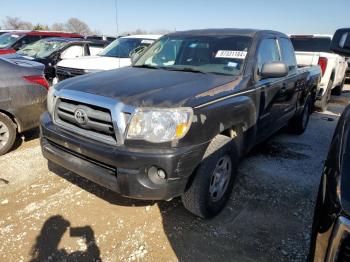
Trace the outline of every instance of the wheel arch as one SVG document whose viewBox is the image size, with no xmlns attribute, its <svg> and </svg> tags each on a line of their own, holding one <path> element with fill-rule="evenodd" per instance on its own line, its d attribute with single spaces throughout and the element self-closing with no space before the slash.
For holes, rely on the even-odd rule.
<svg viewBox="0 0 350 262">
<path fill-rule="evenodd" d="M 22 130 L 21 125 L 17 118 L 13 115 L 15 114 L 13 114 L 8 111 L 1 109 L 0 108 L 0 113 L 1 113 L 7 116 L 12 120 L 15 125 L 17 131 L 19 134 Z"/>
</svg>

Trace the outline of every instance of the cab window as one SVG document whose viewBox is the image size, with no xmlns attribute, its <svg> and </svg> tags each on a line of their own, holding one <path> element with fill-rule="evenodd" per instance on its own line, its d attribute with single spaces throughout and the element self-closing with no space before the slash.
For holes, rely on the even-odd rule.
<svg viewBox="0 0 350 262">
<path fill-rule="evenodd" d="M 270 63 L 276 61 L 280 61 L 280 57 L 278 48 L 276 40 L 271 38 L 266 38 L 268 39 L 263 39 L 260 44 L 258 50 L 258 63 L 257 61 L 258 72 L 256 73 L 260 74 L 262 67 L 265 63 Z"/>
<path fill-rule="evenodd" d="M 291 42 L 291 41 L 286 38 L 280 38 L 279 41 L 280 46 L 281 50 L 282 61 L 288 65 L 290 71 L 296 68 L 297 66 L 294 50 L 293 46 Z"/>
</svg>

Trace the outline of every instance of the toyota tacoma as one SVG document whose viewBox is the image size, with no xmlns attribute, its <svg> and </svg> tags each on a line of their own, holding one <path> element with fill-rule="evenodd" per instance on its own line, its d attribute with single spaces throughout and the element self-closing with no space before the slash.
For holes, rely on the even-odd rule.
<svg viewBox="0 0 350 262">
<path fill-rule="evenodd" d="M 318 66 L 298 68 L 292 44 L 287 35 L 275 31 L 242 29 L 208 29 L 172 33 L 162 37 L 141 54 L 134 55 L 132 66 L 78 77 L 60 82 L 48 91 L 48 111 L 41 116 L 41 142 L 43 154 L 48 160 L 94 182 L 130 198 L 153 200 L 168 200 L 181 196 L 184 206 L 192 213 L 203 218 L 213 217 L 222 210 L 232 191 L 239 159 L 254 146 L 285 126 L 298 135 L 306 130 L 322 72 Z"/>
</svg>

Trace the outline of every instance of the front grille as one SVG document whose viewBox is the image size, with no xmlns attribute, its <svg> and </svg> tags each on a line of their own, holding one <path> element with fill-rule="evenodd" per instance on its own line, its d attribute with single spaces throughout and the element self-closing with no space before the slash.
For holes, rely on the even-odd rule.
<svg viewBox="0 0 350 262">
<path fill-rule="evenodd" d="M 350 237 L 349 235 L 345 235 L 347 236 L 342 240 L 341 245 L 340 247 L 337 261 L 340 262 L 350 262 Z"/>
<path fill-rule="evenodd" d="M 90 105 L 66 99 L 59 98 L 56 103 L 55 112 L 55 120 L 56 124 L 86 137 L 100 141 L 110 144 L 116 144 L 117 142 L 115 134 L 115 131 L 110 111 L 107 109 L 92 105 Z M 76 116 L 77 110 L 84 113 L 83 119 L 84 119 L 83 123 L 78 121 Z"/>
<path fill-rule="evenodd" d="M 83 75 L 85 74 L 85 71 L 83 69 L 71 68 L 58 66 L 56 70 L 56 74 L 59 81 L 60 81 L 73 77 Z"/>
</svg>

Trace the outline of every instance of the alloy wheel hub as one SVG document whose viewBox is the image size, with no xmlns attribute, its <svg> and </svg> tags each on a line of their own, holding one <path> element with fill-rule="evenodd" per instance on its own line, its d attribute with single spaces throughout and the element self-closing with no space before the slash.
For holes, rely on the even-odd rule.
<svg viewBox="0 0 350 262">
<path fill-rule="evenodd" d="M 219 201 L 222 198 L 226 191 L 229 183 L 232 172 L 232 162 L 231 158 L 227 155 L 226 155 L 219 159 L 217 163 L 215 168 L 212 174 L 209 190 L 212 201 L 215 202 Z"/>
<path fill-rule="evenodd" d="M 9 139 L 9 130 L 7 126 L 2 122 L 0 120 L 0 148 L 4 147 L 7 143 Z"/>
</svg>

